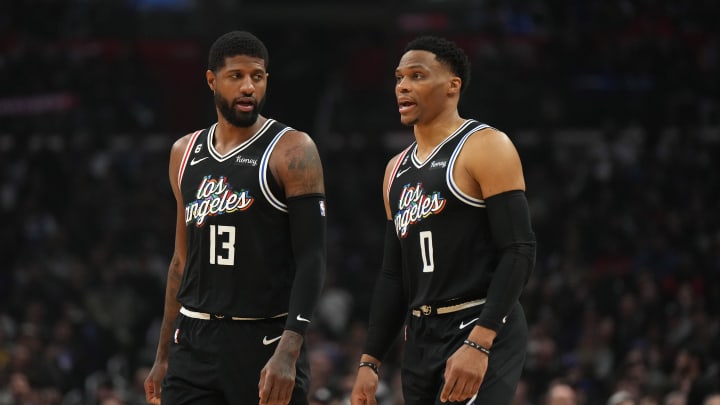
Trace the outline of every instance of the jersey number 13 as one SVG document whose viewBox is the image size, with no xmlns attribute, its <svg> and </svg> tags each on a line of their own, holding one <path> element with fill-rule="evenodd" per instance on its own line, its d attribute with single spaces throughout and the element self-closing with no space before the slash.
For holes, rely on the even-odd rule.
<svg viewBox="0 0 720 405">
<path fill-rule="evenodd" d="M 210 233 L 209 256 L 209 260 L 210 264 L 214 264 L 232 266 L 234 265 L 235 251 L 236 230 L 234 226 L 218 225 L 210 225 L 209 228 Z"/>
</svg>

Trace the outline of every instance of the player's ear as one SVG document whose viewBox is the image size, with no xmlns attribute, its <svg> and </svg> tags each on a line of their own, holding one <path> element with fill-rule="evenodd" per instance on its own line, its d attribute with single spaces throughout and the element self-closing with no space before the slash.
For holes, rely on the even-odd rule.
<svg viewBox="0 0 720 405">
<path fill-rule="evenodd" d="M 208 85 L 210 89 L 214 94 L 215 91 L 215 83 L 216 77 L 213 71 L 209 69 L 206 72 L 206 80 Z"/>
<path fill-rule="evenodd" d="M 460 91 L 462 84 L 462 80 L 460 77 L 454 76 L 450 79 L 448 90 L 448 95 L 456 95 L 460 93 Z"/>
</svg>

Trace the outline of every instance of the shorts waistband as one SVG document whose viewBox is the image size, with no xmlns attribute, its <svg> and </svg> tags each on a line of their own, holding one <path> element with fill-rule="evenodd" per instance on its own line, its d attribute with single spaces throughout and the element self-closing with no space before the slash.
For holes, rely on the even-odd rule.
<svg viewBox="0 0 720 405">
<path fill-rule="evenodd" d="M 486 297 L 481 299 L 471 300 L 452 305 L 443 306 L 439 305 L 422 305 L 411 310 L 411 314 L 416 317 L 419 317 L 433 315 L 438 315 L 456 312 L 465 309 L 483 305 L 486 301 Z"/>
<path fill-rule="evenodd" d="M 190 318 L 205 320 L 228 320 L 247 321 L 269 319 L 279 318 L 287 315 L 289 313 L 284 313 L 280 314 L 267 318 L 241 317 L 232 317 L 220 314 L 213 314 L 201 312 L 190 310 L 183 306 L 180 309 L 180 313 Z"/>
</svg>

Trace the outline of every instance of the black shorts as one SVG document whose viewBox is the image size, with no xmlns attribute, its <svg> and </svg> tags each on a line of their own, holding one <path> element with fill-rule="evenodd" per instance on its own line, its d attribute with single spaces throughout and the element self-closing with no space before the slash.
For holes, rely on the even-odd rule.
<svg viewBox="0 0 720 405">
<path fill-rule="evenodd" d="M 273 340 L 284 332 L 285 317 L 281 318 L 253 321 L 219 320 L 203 320 L 191 318 L 179 314 L 175 322 L 175 332 L 169 347 L 167 373 L 163 381 L 161 395 L 163 404 L 174 405 L 193 404 L 214 405 L 257 404 L 259 400 L 258 386 L 260 378 L 260 372 L 274 352 L 279 339 Z M 310 373 L 307 353 L 304 344 L 296 364 L 296 379 L 291 401 L 292 405 L 308 405 L 308 396 Z"/>
<path fill-rule="evenodd" d="M 402 383 L 405 405 L 458 404 L 510 404 L 523 369 L 526 355 L 528 332 L 526 319 L 521 305 L 517 302 L 505 324 L 501 329 L 492 346 L 488 369 L 475 400 L 470 402 L 441 403 L 439 397 L 444 381 L 444 372 L 447 359 L 460 347 L 469 334 L 477 318 L 482 310 L 482 306 L 442 315 L 416 317 L 411 315 L 408 319 L 403 352 L 402 367 Z M 461 325 L 467 325 L 461 330 Z"/>
</svg>

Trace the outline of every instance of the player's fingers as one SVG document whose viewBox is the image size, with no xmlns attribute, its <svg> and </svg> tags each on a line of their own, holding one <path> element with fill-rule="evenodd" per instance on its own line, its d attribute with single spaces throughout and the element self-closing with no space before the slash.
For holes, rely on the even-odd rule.
<svg viewBox="0 0 720 405">
<path fill-rule="evenodd" d="M 285 404 L 289 404 L 292 400 L 292 396 L 293 390 L 295 387 L 295 381 L 291 382 L 293 383 L 287 385 L 285 388 Z"/>
<path fill-rule="evenodd" d="M 461 401 L 470 397 L 470 395 L 468 395 L 469 389 L 468 385 L 464 382 L 462 380 L 458 380 L 453 388 L 452 392 L 449 394 L 448 399 L 452 402 Z"/>
<path fill-rule="evenodd" d="M 367 393 L 366 391 L 365 395 L 365 399 L 364 404 L 371 405 L 377 405 L 377 401 L 374 393 Z"/>
<path fill-rule="evenodd" d="M 484 375 L 480 375 L 480 376 L 474 379 L 473 379 L 471 391 L 471 396 L 476 396 L 480 390 L 483 382 L 484 380 Z"/>
<path fill-rule="evenodd" d="M 284 401 L 283 394 L 283 389 L 281 386 L 282 384 L 278 381 L 274 381 L 270 389 L 270 393 L 268 399 L 268 404 L 273 405 L 284 405 L 288 404 Z"/>
<path fill-rule="evenodd" d="M 366 403 L 365 398 L 361 395 L 363 394 L 353 391 L 351 394 L 350 401 L 351 405 L 365 405 Z"/>
<path fill-rule="evenodd" d="M 367 389 L 365 390 L 361 390 L 353 394 L 351 398 L 351 405 L 377 405 L 377 401 L 376 401 L 374 393 Z"/>
<path fill-rule="evenodd" d="M 271 388 L 272 384 L 266 376 L 265 369 L 261 373 L 261 377 L 258 385 L 259 403 L 261 405 L 267 405 L 268 403 Z"/>
<path fill-rule="evenodd" d="M 155 383 L 155 382 L 151 377 L 145 381 L 144 386 L 146 397 L 146 401 L 149 403 L 155 403 L 156 400 L 159 404 L 160 389 Z"/>
<path fill-rule="evenodd" d="M 448 402 L 449 397 L 452 392 L 454 387 L 456 383 L 456 379 L 454 377 L 450 376 L 445 378 L 447 379 L 443 385 L 443 388 L 440 395 L 440 398 L 442 402 Z"/>
<path fill-rule="evenodd" d="M 282 392 L 279 398 L 280 398 L 280 402 L 284 405 L 286 405 L 290 403 L 294 386 L 294 382 L 291 384 L 287 384 L 282 391 Z"/>
<path fill-rule="evenodd" d="M 145 381 L 144 385 L 144 389 L 146 398 L 146 401 L 149 403 L 152 397 L 154 396 L 153 389 L 149 381 Z"/>
<path fill-rule="evenodd" d="M 275 388 L 275 384 L 268 384 L 268 394 L 266 397 L 266 404 L 269 405 L 274 405 L 278 404 L 277 399 L 277 389 Z M 261 401 L 261 405 L 265 405 L 262 403 Z"/>
<path fill-rule="evenodd" d="M 468 394 L 468 398 L 471 399 L 475 398 L 480 388 L 481 382 L 479 381 L 477 381 L 470 385 L 470 389 Z"/>
</svg>

